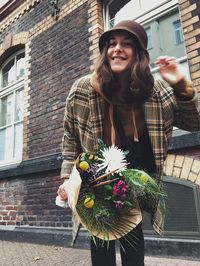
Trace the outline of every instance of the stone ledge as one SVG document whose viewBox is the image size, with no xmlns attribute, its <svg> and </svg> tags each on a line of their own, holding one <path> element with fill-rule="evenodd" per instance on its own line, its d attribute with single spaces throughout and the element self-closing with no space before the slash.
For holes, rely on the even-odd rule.
<svg viewBox="0 0 200 266">
<path fill-rule="evenodd" d="M 173 136 L 171 145 L 169 146 L 169 150 L 173 150 L 177 149 L 184 148 L 192 147 L 200 145 L 200 132 L 189 132 L 181 130 L 178 129 L 173 132 Z"/>
<path fill-rule="evenodd" d="M 21 227 L 15 226 L 0 226 L 0 239 L 3 240 L 14 241 L 25 242 L 41 244 L 55 245 L 60 246 L 69 247 L 71 246 L 72 236 L 72 232 L 71 228 L 63 228 L 45 227 L 19 226 Z M 77 240 L 76 247 L 89 248 L 90 244 L 89 243 L 89 236 L 86 230 L 82 229 L 81 230 L 79 236 Z"/>
<path fill-rule="evenodd" d="M 200 257 L 200 252 L 199 254 L 200 246 L 200 240 L 177 239 L 162 238 L 145 238 L 145 243 L 146 255 L 160 256 L 158 255 L 166 256 L 185 257 L 199 259 Z"/>
</svg>

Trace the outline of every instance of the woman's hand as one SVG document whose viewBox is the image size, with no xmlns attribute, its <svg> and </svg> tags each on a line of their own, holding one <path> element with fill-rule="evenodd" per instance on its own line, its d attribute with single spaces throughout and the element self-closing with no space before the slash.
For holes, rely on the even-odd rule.
<svg viewBox="0 0 200 266">
<path fill-rule="evenodd" d="M 61 200 L 66 201 L 68 200 L 68 197 L 66 189 L 65 190 L 66 184 L 64 183 L 61 185 L 60 185 L 57 191 L 57 194 L 60 196 Z M 65 182 L 67 182 L 66 180 Z"/>
<path fill-rule="evenodd" d="M 165 81 L 169 83 L 170 86 L 174 89 L 174 93 L 176 96 L 185 100 L 189 100 L 193 98 L 194 94 L 194 91 L 191 83 L 186 80 L 180 70 L 180 66 L 176 58 L 175 57 L 161 56 L 162 57 L 158 57 L 155 63 L 156 63 L 159 69 L 159 71 L 162 77 Z"/>
<path fill-rule="evenodd" d="M 183 74 L 181 73 L 179 64 L 176 58 L 174 57 L 165 56 L 161 56 L 157 58 L 156 62 L 155 62 L 158 67 L 160 74 L 164 80 L 170 84 L 171 85 L 173 85 L 177 83 L 184 78 Z"/>
</svg>

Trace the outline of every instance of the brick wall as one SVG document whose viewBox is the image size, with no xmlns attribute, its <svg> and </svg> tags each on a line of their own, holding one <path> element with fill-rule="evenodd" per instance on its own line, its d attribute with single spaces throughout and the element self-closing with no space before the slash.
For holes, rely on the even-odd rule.
<svg viewBox="0 0 200 266">
<path fill-rule="evenodd" d="M 200 187 L 200 160 L 193 157 L 192 156 L 175 154 L 169 154 L 165 163 L 164 170 L 165 175 L 170 176 L 171 176 L 182 179 L 188 180 L 196 184 Z"/>
<path fill-rule="evenodd" d="M 88 37 L 89 38 L 87 19 L 87 5 L 81 6 L 48 29 L 32 39 L 30 47 L 30 72 L 29 79 L 31 80 L 29 93 L 30 97 L 29 104 L 29 123 L 27 128 L 28 154 L 27 158 L 31 158 L 53 153 L 57 153 L 61 151 L 61 139 L 63 134 L 62 125 L 64 109 L 66 97 L 73 82 L 82 75 L 90 72 L 90 68 L 89 55 L 90 57 Z"/>
<path fill-rule="evenodd" d="M 33 174 L 25 177 L 21 176 L 12 180 L 8 179 L 4 180 L 0 184 L 0 200 L 1 204 L 0 209 L 0 226 L 18 226 L 27 225 L 31 226 L 60 227 L 64 226 L 67 227 L 71 225 L 71 216 L 69 211 L 55 206 L 55 200 L 57 188 L 61 181 L 59 175 L 59 171 L 52 171 L 52 172 L 40 174 L 39 175 Z"/>
<path fill-rule="evenodd" d="M 182 22 L 185 41 L 186 46 L 186 50 L 189 62 L 189 66 L 192 80 L 193 80 L 194 84 L 200 93 L 200 1 L 196 0 L 179 0 L 180 12 Z"/>
</svg>

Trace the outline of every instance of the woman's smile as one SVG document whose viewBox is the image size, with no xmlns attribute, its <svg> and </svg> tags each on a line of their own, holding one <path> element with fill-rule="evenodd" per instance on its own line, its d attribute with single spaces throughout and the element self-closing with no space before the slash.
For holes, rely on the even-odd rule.
<svg viewBox="0 0 200 266">
<path fill-rule="evenodd" d="M 126 58 L 121 56 L 114 56 L 113 55 L 112 60 L 116 62 L 120 62 L 126 60 Z"/>
</svg>

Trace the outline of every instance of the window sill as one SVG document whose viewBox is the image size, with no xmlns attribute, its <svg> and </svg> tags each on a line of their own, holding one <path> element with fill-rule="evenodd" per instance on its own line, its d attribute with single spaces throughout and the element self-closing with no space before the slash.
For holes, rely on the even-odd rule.
<svg viewBox="0 0 200 266">
<path fill-rule="evenodd" d="M 186 148 L 197 146 L 199 146 L 200 144 L 200 131 L 196 132 L 190 132 L 178 129 L 177 129 L 173 131 L 173 136 L 171 145 L 169 146 L 169 150 L 173 150 L 177 149 Z"/>
<path fill-rule="evenodd" d="M 14 177 L 21 176 L 29 174 L 33 174 L 41 172 L 56 170 L 59 170 L 61 166 L 62 161 L 62 157 L 61 154 L 55 154 L 47 156 L 46 156 L 27 160 L 20 163 L 13 164 L 5 166 L 0 168 L 0 179 L 11 177 Z"/>
</svg>

